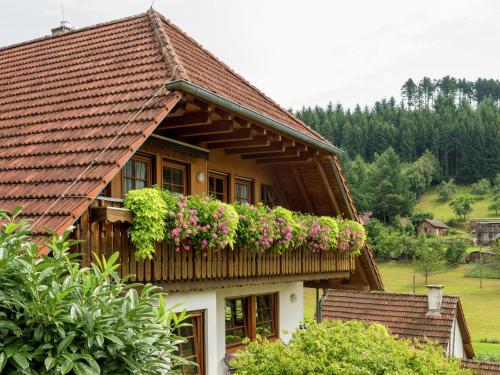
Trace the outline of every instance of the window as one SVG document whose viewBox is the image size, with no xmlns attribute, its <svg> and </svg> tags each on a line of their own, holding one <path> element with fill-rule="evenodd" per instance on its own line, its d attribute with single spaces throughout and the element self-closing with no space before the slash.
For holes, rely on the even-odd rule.
<svg viewBox="0 0 500 375">
<path fill-rule="evenodd" d="M 209 194 L 213 196 L 223 202 L 228 202 L 228 193 L 227 189 L 228 183 L 227 185 L 228 175 L 217 172 L 209 172 L 208 185 L 208 190 Z"/>
<path fill-rule="evenodd" d="M 187 325 L 179 328 L 177 334 L 187 340 L 186 342 L 179 345 L 179 354 L 186 359 L 197 364 L 197 366 L 182 366 L 181 373 L 187 375 L 200 375 L 204 374 L 204 328 L 203 319 L 204 317 L 202 312 L 189 312 L 190 317 L 184 321 Z"/>
<path fill-rule="evenodd" d="M 226 341 L 226 348 L 230 349 L 240 347 L 244 338 L 256 339 L 256 334 L 267 337 L 277 337 L 279 332 L 278 325 L 278 293 L 272 293 L 274 294 L 256 295 L 226 299 L 225 304 L 225 319 Z"/>
<path fill-rule="evenodd" d="M 165 161 L 163 163 L 163 168 L 162 172 L 163 176 L 163 189 L 175 193 L 183 194 L 187 194 L 187 167 L 183 164 Z"/>
<path fill-rule="evenodd" d="M 123 169 L 123 194 L 125 194 L 129 191 L 135 189 L 142 189 L 151 185 L 151 161 L 148 157 L 135 156 L 128 161 L 125 165 Z"/>
<path fill-rule="evenodd" d="M 274 194 L 271 186 L 262 184 L 261 187 L 261 202 L 270 207 L 272 207 L 276 205 L 275 199 L 274 198 Z"/>
<path fill-rule="evenodd" d="M 252 190 L 252 186 L 253 184 L 251 180 L 240 178 L 235 178 L 235 194 L 234 199 L 235 203 L 246 203 L 250 204 L 253 203 Z"/>
<path fill-rule="evenodd" d="M 248 328 L 248 310 L 250 303 L 250 298 L 246 297 L 227 299 L 225 303 L 225 318 L 226 340 L 226 346 L 232 346 L 240 344 L 243 339 L 250 336 Z"/>
<path fill-rule="evenodd" d="M 276 304 L 277 294 L 269 294 L 267 295 L 260 295 L 256 296 L 256 332 L 258 335 L 267 337 L 276 336 Z"/>
</svg>

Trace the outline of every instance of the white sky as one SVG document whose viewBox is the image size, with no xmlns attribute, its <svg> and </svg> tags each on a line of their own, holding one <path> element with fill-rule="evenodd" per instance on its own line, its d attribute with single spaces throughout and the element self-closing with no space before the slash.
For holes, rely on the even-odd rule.
<svg viewBox="0 0 500 375">
<path fill-rule="evenodd" d="M 342 0 L 155 0 L 155 8 L 254 84 L 285 107 L 299 108 L 303 105 L 324 105 L 330 101 L 352 107 L 357 103 L 370 106 L 375 100 L 393 95 L 399 98 L 399 89 L 408 76 L 418 80 L 425 75 L 435 79 L 447 74 L 474 80 L 478 77 L 500 78 L 500 0 Z M 51 28 L 57 26 L 61 19 L 61 0 L 0 0 L 0 47 L 49 34 Z M 151 5 L 151 0 L 65 0 L 65 18 L 78 28 L 143 12 Z"/>
</svg>

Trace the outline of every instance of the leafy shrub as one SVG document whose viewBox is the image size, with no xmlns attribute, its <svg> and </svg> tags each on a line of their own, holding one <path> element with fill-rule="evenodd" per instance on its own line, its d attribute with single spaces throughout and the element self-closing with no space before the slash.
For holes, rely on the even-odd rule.
<svg viewBox="0 0 500 375">
<path fill-rule="evenodd" d="M 319 324 L 311 322 L 306 329 L 296 331 L 287 346 L 278 340 L 271 342 L 265 339 L 259 339 L 250 343 L 245 350 L 237 353 L 230 364 L 235 367 L 237 375 L 263 374 L 272 375 L 335 374 L 461 374 L 469 373 L 460 369 L 459 361 L 445 358 L 444 351 L 440 346 L 397 339 L 389 335 L 385 327 L 377 324 L 369 325 L 364 323 L 352 321 L 345 323 L 334 321 L 325 321 Z"/>
<path fill-rule="evenodd" d="M 165 239 L 165 221 L 168 211 L 172 207 L 168 207 L 164 196 L 160 190 L 156 188 L 150 188 L 152 189 L 132 190 L 127 193 L 125 201 L 125 207 L 131 210 L 134 214 L 135 219 L 128 231 L 130 237 L 136 248 L 136 256 L 139 258 L 151 258 L 155 250 L 155 244 Z"/>
<path fill-rule="evenodd" d="M 456 193 L 456 185 L 454 181 L 454 179 L 450 179 L 450 180 L 446 182 L 444 181 L 441 182 L 438 187 L 437 190 L 438 195 L 441 200 L 448 200 L 452 195 Z"/>
<path fill-rule="evenodd" d="M 450 202 L 449 206 L 451 207 L 456 215 L 463 220 L 465 220 L 466 216 L 473 211 L 473 206 L 474 202 L 473 198 L 468 195 L 461 195 Z"/>
<path fill-rule="evenodd" d="M 177 356 L 177 343 L 182 342 L 174 333 L 183 316 L 179 319 L 166 310 L 161 289 L 150 285 L 145 285 L 138 291 L 139 284 L 124 284 L 115 271 L 117 254 L 107 259 L 99 259 L 88 268 L 80 268 L 76 254 L 71 254 L 67 251 L 75 242 L 69 239 L 69 231 L 60 237 L 54 236 L 45 245 L 51 252 L 51 256 L 39 255 L 40 247 L 33 241 L 26 222 L 15 220 L 19 212 L 15 211 L 13 219 L 5 212 L 0 212 L 2 223 L 0 233 L 0 374 L 77 374 L 163 374 L 176 368 L 187 361 Z"/>
<path fill-rule="evenodd" d="M 446 260 L 449 264 L 453 264 L 463 260 L 466 253 L 467 245 L 467 240 L 463 238 L 459 237 L 449 237 L 446 241 L 446 250 L 444 255 Z"/>
<path fill-rule="evenodd" d="M 484 195 L 488 194 L 491 185 L 489 180 L 485 178 L 483 178 L 478 181 L 477 182 L 472 184 L 472 191 L 471 189 L 472 194 L 477 195 L 479 195 L 483 199 Z"/>
</svg>

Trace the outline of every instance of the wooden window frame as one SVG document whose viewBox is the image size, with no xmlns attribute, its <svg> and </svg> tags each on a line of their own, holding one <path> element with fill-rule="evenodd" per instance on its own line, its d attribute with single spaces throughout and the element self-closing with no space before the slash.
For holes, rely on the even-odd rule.
<svg viewBox="0 0 500 375">
<path fill-rule="evenodd" d="M 223 202 L 228 203 L 230 202 L 229 185 L 229 174 L 227 173 L 222 172 L 213 170 L 209 170 L 208 172 L 207 185 L 207 190 L 208 194 L 216 197 L 217 199 L 217 196 L 210 191 L 210 178 L 216 178 L 221 179 L 224 181 L 223 190 L 222 195 L 223 193 L 224 198 Z"/>
<path fill-rule="evenodd" d="M 245 314 L 246 324 L 248 335 L 247 337 L 253 340 L 256 338 L 257 324 L 257 296 L 272 296 L 273 300 L 271 313 L 272 323 L 274 329 L 271 334 L 263 336 L 270 340 L 273 340 L 279 337 L 279 292 L 273 292 L 271 293 L 263 293 L 251 295 L 229 297 L 225 299 L 225 304 L 227 300 L 243 299 L 247 301 Z M 232 353 L 246 346 L 240 341 L 226 344 L 226 353 Z M 224 334 L 227 335 L 227 330 L 224 326 Z"/>
<path fill-rule="evenodd" d="M 190 311 L 188 313 L 189 317 L 193 319 L 193 323 L 196 321 L 196 324 L 193 324 L 193 335 L 194 340 L 196 343 L 199 352 L 193 356 L 187 357 L 189 360 L 198 364 L 198 375 L 205 375 L 205 316 L 204 311 Z M 182 343 L 179 347 L 179 355 L 182 356 Z M 193 357 L 198 359 L 198 361 L 193 361 Z M 181 335 L 178 333 L 179 337 Z"/>
<path fill-rule="evenodd" d="M 254 180 L 244 177 L 236 176 L 234 179 L 234 203 L 239 202 L 238 197 L 236 194 L 237 188 L 236 190 L 236 185 L 244 185 L 248 187 L 249 191 L 249 198 L 247 203 L 249 204 L 253 204 L 255 203 L 254 184 Z"/>
<path fill-rule="evenodd" d="M 168 159 L 163 159 L 161 169 L 161 180 L 162 178 L 161 185 L 162 189 L 165 190 L 164 169 L 165 167 L 180 170 L 182 171 L 182 195 L 189 195 L 189 164 Z M 169 185 L 174 185 L 173 183 Z M 179 186 L 178 184 L 174 186 Z"/>
<path fill-rule="evenodd" d="M 141 155 L 135 155 L 126 162 L 128 163 L 132 161 L 136 161 L 141 162 L 146 164 L 146 169 L 147 173 L 146 180 L 146 187 L 151 187 L 153 180 L 153 161 L 151 156 Z M 125 180 L 128 179 L 134 181 L 133 186 L 131 190 L 136 189 L 135 184 L 135 180 L 141 180 L 143 179 L 138 179 L 134 177 L 129 177 L 125 176 L 125 165 L 122 170 L 122 193 L 123 197 L 126 193 L 125 188 Z"/>
</svg>

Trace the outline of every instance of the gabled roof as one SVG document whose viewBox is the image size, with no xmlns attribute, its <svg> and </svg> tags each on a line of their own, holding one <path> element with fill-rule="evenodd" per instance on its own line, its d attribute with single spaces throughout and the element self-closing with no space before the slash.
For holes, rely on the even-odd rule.
<svg viewBox="0 0 500 375">
<path fill-rule="evenodd" d="M 76 219 L 140 146 L 180 98 L 165 89 L 165 82 L 176 80 L 188 81 L 225 97 L 303 133 L 312 139 L 325 143 L 329 143 L 234 72 L 168 21 L 151 9 L 146 13 L 132 17 L 77 30 L 66 34 L 46 37 L 0 49 L 0 208 L 9 209 L 22 205 L 24 215 L 34 220 L 34 229 L 39 232 L 46 226 L 60 233 Z"/>
<path fill-rule="evenodd" d="M 441 221 L 429 219 L 425 219 L 420 223 L 426 222 L 430 224 L 431 225 L 436 228 L 449 229 L 449 226 L 441 222 Z"/>
<path fill-rule="evenodd" d="M 461 367 L 467 369 L 472 370 L 474 375 L 496 375 L 500 374 L 500 363 L 486 362 L 467 359 L 461 359 Z"/>
<path fill-rule="evenodd" d="M 452 334 L 452 325 L 456 317 L 461 332 L 465 350 L 468 358 L 472 358 L 474 354 L 472 348 L 470 336 L 467 328 L 459 297 L 455 296 L 443 296 L 441 312 L 440 316 L 427 316 L 428 308 L 428 295 L 401 294 L 378 292 L 364 292 L 330 289 L 324 297 L 322 307 L 322 319 L 342 320 L 340 321 L 357 320 L 382 324 L 387 327 L 391 334 L 396 335 L 401 338 L 416 338 L 421 340 L 425 338 L 439 342 L 446 350 Z"/>
</svg>

